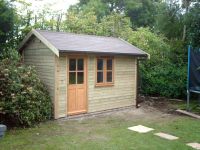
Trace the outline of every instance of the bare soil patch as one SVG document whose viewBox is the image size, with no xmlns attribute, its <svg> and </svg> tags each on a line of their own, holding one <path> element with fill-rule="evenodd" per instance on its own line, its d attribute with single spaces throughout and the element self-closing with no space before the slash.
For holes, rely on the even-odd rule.
<svg viewBox="0 0 200 150">
<path fill-rule="evenodd" d="M 85 120 L 90 119 L 97 119 L 99 123 L 101 123 L 104 121 L 101 121 L 107 119 L 105 120 L 119 119 L 122 121 L 132 121 L 130 120 L 138 121 L 142 119 L 143 120 L 150 121 L 154 121 L 159 122 L 163 120 L 169 119 L 170 120 L 176 119 L 176 117 L 181 116 L 180 114 L 176 112 L 176 106 L 172 104 L 175 103 L 181 103 L 184 101 L 178 100 L 171 100 L 163 98 L 155 97 L 146 97 L 142 96 L 139 98 L 140 104 L 139 102 L 140 107 L 139 108 L 133 107 L 129 107 L 124 109 L 116 110 L 111 111 L 93 115 L 84 115 L 80 117 L 71 120 L 77 120 L 81 123 L 84 123 Z M 61 123 L 63 120 L 67 120 L 65 119 L 61 119 Z M 76 129 L 79 130 L 83 130 L 81 129 Z M 106 121 L 105 124 L 107 123 Z"/>
<path fill-rule="evenodd" d="M 180 103 L 180 104 L 184 102 L 183 100 L 177 99 L 169 99 L 162 97 L 147 97 L 141 96 L 140 95 L 139 100 L 141 106 L 147 108 L 145 109 L 153 108 L 165 113 L 173 114 L 177 114 L 176 109 L 177 109 L 177 105 L 174 105 L 179 103 Z"/>
</svg>

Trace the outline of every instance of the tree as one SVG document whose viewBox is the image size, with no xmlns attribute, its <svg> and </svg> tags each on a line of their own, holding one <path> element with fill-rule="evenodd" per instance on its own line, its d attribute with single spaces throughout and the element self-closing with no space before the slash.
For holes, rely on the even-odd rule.
<svg viewBox="0 0 200 150">
<path fill-rule="evenodd" d="M 69 32 L 80 33 L 95 34 L 97 29 L 97 18 L 95 14 L 95 12 L 91 11 L 89 12 L 85 11 L 81 11 L 77 12 L 76 10 L 72 10 L 68 12 L 66 18 L 67 18 L 63 24 L 63 28 L 64 30 Z"/>
<path fill-rule="evenodd" d="M 99 20 L 105 16 L 110 14 L 108 5 L 105 4 L 107 3 L 103 3 L 102 0 L 91 0 L 85 5 L 83 5 L 81 10 L 83 10 L 87 12 L 92 11 L 94 11 L 96 16 L 97 16 L 98 23 L 99 21 L 101 21 Z"/>
<path fill-rule="evenodd" d="M 174 1 L 170 1 L 170 3 L 164 3 L 160 4 L 158 11 L 158 13 L 156 16 L 154 27 L 154 31 L 160 33 L 164 34 L 168 39 L 180 39 L 182 38 L 183 20 L 182 12 L 179 3 L 175 0 Z"/>
<path fill-rule="evenodd" d="M 129 42 L 145 51 L 151 55 L 151 59 L 149 61 L 146 65 L 148 64 L 149 69 L 150 68 L 159 64 L 160 65 L 164 63 L 166 61 L 170 61 L 169 58 L 170 51 L 170 47 L 168 43 L 167 44 L 166 39 L 164 36 L 155 34 L 156 33 L 150 32 L 152 31 L 148 28 L 139 28 L 135 31 L 133 31 L 129 39 Z"/>
<path fill-rule="evenodd" d="M 129 18 L 124 15 L 123 15 L 116 13 L 113 12 L 111 15 L 106 16 L 101 19 L 101 21 L 98 25 L 97 32 L 98 35 L 110 36 L 124 38 L 122 39 L 128 40 L 130 35 L 132 32 L 130 20 L 130 18 Z"/>
<path fill-rule="evenodd" d="M 12 39 L 14 23 L 14 11 L 13 7 L 8 1 L 4 0 L 0 0 L 0 46 L 1 48 L 6 46 L 7 41 L 8 42 Z"/>
<path fill-rule="evenodd" d="M 135 1 L 131 0 L 80 0 L 79 4 L 77 4 L 77 7 L 82 9 L 93 7 L 95 8 L 95 12 L 98 18 L 98 19 L 110 14 L 114 12 L 122 14 L 124 14 L 128 17 L 130 17 L 132 23 L 132 27 L 151 26 L 153 25 L 155 13 L 156 13 L 156 7 L 157 3 L 160 3 L 160 0 L 133 0 Z"/>
<path fill-rule="evenodd" d="M 186 16 L 189 10 L 189 7 L 192 1 L 193 0 L 182 0 L 182 8 L 186 9 L 185 10 L 185 11 Z M 184 41 L 186 37 L 186 26 L 184 23 L 183 31 L 183 35 L 182 40 Z"/>
<path fill-rule="evenodd" d="M 158 2 L 154 0 L 138 0 L 134 1 L 130 0 L 126 0 L 125 7 L 125 12 L 130 18 L 132 23 L 132 27 L 145 27 L 150 26 L 148 27 L 153 27 L 155 20 L 155 16 L 157 12 L 156 13 Z"/>
<path fill-rule="evenodd" d="M 196 47 L 200 47 L 200 14 L 199 16 L 200 12 L 200 4 L 198 3 L 197 3 L 191 8 L 186 16 L 186 23 L 188 27 L 187 30 L 188 37 L 187 35 L 188 44 L 192 44 L 192 46 Z"/>
<path fill-rule="evenodd" d="M 59 12 L 52 11 L 50 8 L 51 5 L 49 4 L 45 5 L 45 7 L 40 8 L 36 13 L 36 11 L 31 9 L 31 3 L 30 3 L 26 0 L 16 0 L 14 4 L 15 4 L 15 8 L 16 12 L 15 17 L 14 27 L 13 31 L 15 39 L 14 37 L 13 40 L 13 48 L 16 48 L 18 45 L 32 28 L 46 30 L 54 30 L 58 31 L 62 30 L 63 13 Z"/>
<path fill-rule="evenodd" d="M 125 4 L 127 0 L 102 0 L 103 3 L 107 4 L 107 5 L 109 8 L 110 12 L 115 12 L 119 13 L 124 11 L 125 9 Z"/>
</svg>

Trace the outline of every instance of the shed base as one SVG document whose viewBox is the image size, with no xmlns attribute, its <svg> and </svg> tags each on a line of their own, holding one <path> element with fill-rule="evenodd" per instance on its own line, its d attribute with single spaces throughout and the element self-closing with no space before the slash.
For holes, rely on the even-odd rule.
<svg viewBox="0 0 200 150">
<path fill-rule="evenodd" d="M 132 106 L 127 106 L 123 107 L 110 109 L 101 111 L 94 112 L 82 114 L 73 116 L 69 116 L 60 118 L 57 120 L 77 120 L 85 118 L 91 118 L 97 116 L 103 115 L 116 112 L 119 111 L 123 111 L 127 110 L 136 109 L 136 106 L 134 105 L 130 105 Z"/>
</svg>

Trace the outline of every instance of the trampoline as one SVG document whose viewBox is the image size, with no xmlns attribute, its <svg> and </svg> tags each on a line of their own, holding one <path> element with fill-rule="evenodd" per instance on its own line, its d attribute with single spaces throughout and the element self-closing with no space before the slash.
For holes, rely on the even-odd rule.
<svg viewBox="0 0 200 150">
<path fill-rule="evenodd" d="M 190 95 L 191 93 L 195 93 L 200 94 L 200 48 L 193 48 L 192 46 L 188 46 L 188 69 L 187 86 L 187 108 L 189 111 L 190 99 Z"/>
</svg>

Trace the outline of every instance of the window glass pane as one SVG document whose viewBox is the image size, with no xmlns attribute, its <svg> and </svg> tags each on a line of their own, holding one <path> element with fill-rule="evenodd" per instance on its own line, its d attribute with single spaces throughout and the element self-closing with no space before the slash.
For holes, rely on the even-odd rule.
<svg viewBox="0 0 200 150">
<path fill-rule="evenodd" d="M 70 59 L 69 62 L 69 70 L 71 71 L 75 71 L 76 69 L 76 59 Z"/>
<path fill-rule="evenodd" d="M 78 72 L 77 75 L 77 84 L 83 84 L 84 80 L 84 73 L 82 72 Z"/>
<path fill-rule="evenodd" d="M 102 83 L 103 81 L 103 72 L 97 72 L 97 83 Z"/>
<path fill-rule="evenodd" d="M 97 59 L 97 70 L 103 70 L 103 59 Z"/>
<path fill-rule="evenodd" d="M 70 72 L 69 75 L 69 84 L 76 84 L 76 72 Z"/>
<path fill-rule="evenodd" d="M 79 71 L 83 70 L 84 67 L 84 63 L 83 59 L 78 59 L 78 69 Z"/>
<path fill-rule="evenodd" d="M 112 82 L 112 72 L 107 72 L 107 82 Z"/>
<path fill-rule="evenodd" d="M 107 70 L 112 70 L 112 59 L 107 59 Z"/>
</svg>

